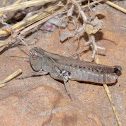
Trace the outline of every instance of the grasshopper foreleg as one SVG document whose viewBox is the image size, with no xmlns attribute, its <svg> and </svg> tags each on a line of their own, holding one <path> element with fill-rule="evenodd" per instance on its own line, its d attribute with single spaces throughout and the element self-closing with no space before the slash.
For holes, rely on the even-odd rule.
<svg viewBox="0 0 126 126">
<path fill-rule="evenodd" d="M 48 74 L 48 72 L 44 71 L 40 71 L 38 72 L 33 72 L 27 75 L 20 78 L 18 79 L 23 79 L 34 76 L 40 76 Z"/>
</svg>

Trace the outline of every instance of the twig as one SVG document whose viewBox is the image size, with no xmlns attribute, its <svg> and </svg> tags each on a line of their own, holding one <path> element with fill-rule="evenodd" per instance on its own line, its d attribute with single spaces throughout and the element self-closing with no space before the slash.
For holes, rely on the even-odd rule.
<svg viewBox="0 0 126 126">
<path fill-rule="evenodd" d="M 98 0 L 100 1 L 95 1 L 81 7 L 83 8 L 87 7 L 92 6 L 101 2 L 105 0 Z"/>
<path fill-rule="evenodd" d="M 47 9 L 43 12 L 41 12 L 32 16 L 27 18 L 28 19 L 24 19 L 24 20 L 19 22 L 16 24 L 12 26 L 11 26 L 13 30 L 14 28 L 15 32 L 18 32 L 22 30 L 26 27 L 27 27 L 32 24 L 45 18 L 51 15 L 53 11 L 57 10 L 59 7 L 57 6 L 50 6 L 52 7 L 48 7 L 48 9 Z M 4 29 L 2 29 L 0 30 L 0 34 L 10 34 L 11 30 L 8 28 Z"/>
<path fill-rule="evenodd" d="M 23 0 L 17 0 L 17 1 L 13 3 L 16 4 L 17 4 L 21 2 Z"/>
<path fill-rule="evenodd" d="M 10 26 L 6 23 L 3 22 L 3 24 L 7 25 L 15 34 L 20 40 L 24 45 L 30 49 L 32 48 L 26 44 L 21 38 L 11 27 L 12 26 Z"/>
<path fill-rule="evenodd" d="M 103 47 L 97 46 L 96 41 L 95 43 L 95 38 L 93 34 L 89 34 L 91 35 L 88 34 L 88 35 L 89 41 L 85 43 L 85 46 L 89 45 L 90 46 L 91 46 L 93 51 L 92 58 L 95 59 L 96 55 L 97 53 L 98 55 L 98 49 L 105 50 L 105 48 Z"/>
<path fill-rule="evenodd" d="M 39 25 L 45 22 L 51 18 L 57 15 L 63 11 L 64 11 L 64 6 L 63 8 L 55 12 L 54 14 L 47 17 L 31 25 L 20 32 L 20 34 L 24 34 L 26 32 Z"/>
<path fill-rule="evenodd" d="M 29 1 L 16 4 L 11 5 L 4 7 L 0 8 L 0 16 L 5 13 L 7 12 L 14 11 L 16 10 L 25 8 L 38 5 L 46 4 L 47 3 L 57 1 L 55 0 L 31 0 L 33 1 Z"/>
<path fill-rule="evenodd" d="M 74 5 L 78 7 L 76 8 L 78 8 L 81 15 L 83 19 L 83 25 L 87 20 L 87 18 L 84 12 L 81 7 L 77 2 L 76 0 L 71 0 Z"/>
<path fill-rule="evenodd" d="M 0 42 L 0 47 L 4 46 L 6 44 L 4 42 Z"/>
<path fill-rule="evenodd" d="M 109 90 L 107 84 L 103 84 L 104 88 L 106 92 L 110 102 L 115 115 L 115 116 L 117 120 L 118 126 L 122 126 L 122 123 L 121 123 L 117 112 L 113 101 L 112 102 L 112 98 Z"/>
<path fill-rule="evenodd" d="M 121 11 L 124 13 L 126 13 L 126 9 L 123 8 L 109 1 L 106 1 L 105 3 Z"/>
<path fill-rule="evenodd" d="M 0 83 L 0 87 L 6 86 L 6 84 L 4 84 L 11 80 L 23 72 L 21 71 L 23 70 L 19 69 L 18 70 L 14 72 L 14 73 L 10 75 L 5 79 L 1 82 Z"/>
</svg>

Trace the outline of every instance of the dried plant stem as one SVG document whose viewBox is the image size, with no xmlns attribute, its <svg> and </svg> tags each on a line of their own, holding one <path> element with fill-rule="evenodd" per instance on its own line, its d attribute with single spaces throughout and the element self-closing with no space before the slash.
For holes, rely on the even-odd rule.
<svg viewBox="0 0 126 126">
<path fill-rule="evenodd" d="M 56 6 L 50 6 L 52 7 L 48 7 L 48 9 L 47 9 L 43 12 L 41 12 L 32 16 L 27 18 L 28 19 L 24 19 L 24 20 L 19 22 L 16 24 L 12 26 L 10 27 L 16 31 L 14 32 L 18 32 L 22 30 L 26 27 L 27 27 L 32 24 L 34 24 L 34 23 L 43 19 L 53 14 L 51 13 L 55 11 L 60 7 Z M 11 32 L 12 31 L 8 28 L 0 30 L 0 34 L 10 34 Z"/>
<path fill-rule="evenodd" d="M 4 41 L 2 42 L 0 42 L 0 47 L 4 46 L 5 45 Z"/>
<path fill-rule="evenodd" d="M 20 34 L 24 34 L 26 32 L 39 25 L 45 22 L 51 18 L 59 14 L 63 11 L 64 11 L 65 8 L 63 6 L 63 8 L 55 12 L 51 15 L 33 24 L 21 31 Z"/>
<path fill-rule="evenodd" d="M 17 4 L 21 2 L 23 0 L 17 0 L 17 1 L 13 3 L 16 4 Z"/>
<path fill-rule="evenodd" d="M 87 7 L 92 6 L 101 2 L 105 0 L 98 0 L 100 1 L 95 1 L 81 7 L 83 8 Z"/>
<path fill-rule="evenodd" d="M 5 79 L 1 82 L 0 83 L 0 87 L 7 86 L 4 84 L 11 80 L 23 72 L 21 71 L 23 70 L 19 69 L 18 70 L 14 72 L 14 73 L 10 75 Z"/>
<path fill-rule="evenodd" d="M 9 24 L 5 23 L 4 24 L 6 25 L 11 29 L 14 34 L 15 32 L 15 34 L 20 40 L 24 45 L 30 49 L 32 48 L 23 41 L 25 40 L 21 40 L 23 39 L 13 30 Z"/>
<path fill-rule="evenodd" d="M 0 88 L 5 86 L 5 84 L 0 84 Z"/>
<path fill-rule="evenodd" d="M 76 6 L 77 6 L 78 10 L 79 8 L 79 13 L 80 13 L 83 19 L 83 25 L 87 20 L 87 18 L 84 12 L 81 7 L 77 2 L 76 0 L 71 0 L 72 3 Z"/>
<path fill-rule="evenodd" d="M 0 8 L 0 16 L 5 13 L 7 12 L 14 11 L 16 10 L 25 8 L 33 6 L 40 5 L 50 2 L 53 2 L 57 0 L 32 0 L 34 1 L 29 1 L 16 4 L 11 5 L 4 7 Z"/>
<path fill-rule="evenodd" d="M 48 9 L 47 9 L 43 12 L 41 12 L 32 16 L 32 17 L 27 18 L 27 19 L 20 22 L 12 26 L 13 30 L 14 28 L 16 32 L 18 32 L 28 26 L 32 24 L 45 18 L 53 14 L 52 13 L 52 12 L 57 10 L 59 7 L 55 6 L 50 6 L 52 7 L 48 7 Z"/>
<path fill-rule="evenodd" d="M 109 1 L 106 1 L 105 3 L 121 11 L 124 13 L 126 13 L 126 9 L 123 8 Z"/>
<path fill-rule="evenodd" d="M 112 100 L 111 94 L 108 88 L 107 84 L 103 84 L 104 88 L 106 92 L 110 102 L 113 110 L 116 118 L 117 120 L 118 126 L 122 126 L 122 123 L 121 123 L 117 112 L 113 101 Z"/>
</svg>

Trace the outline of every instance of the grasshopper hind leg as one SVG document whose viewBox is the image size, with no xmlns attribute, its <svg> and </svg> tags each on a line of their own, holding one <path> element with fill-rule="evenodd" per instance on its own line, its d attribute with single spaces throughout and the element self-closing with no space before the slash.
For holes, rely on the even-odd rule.
<svg viewBox="0 0 126 126">
<path fill-rule="evenodd" d="M 68 83 L 70 73 L 68 71 L 62 70 L 61 71 L 58 67 L 54 67 L 56 68 L 52 70 L 54 71 L 50 72 L 50 76 L 55 79 L 58 80 L 60 80 L 64 82 L 64 86 L 68 96 L 69 96 L 70 100 L 71 98 L 69 91 L 67 89 L 67 81 Z"/>
<path fill-rule="evenodd" d="M 70 99 L 71 99 L 71 96 L 68 90 L 67 89 L 67 83 L 69 79 L 70 72 L 63 70 L 61 73 L 61 75 L 63 78 L 65 89 Z"/>
<path fill-rule="evenodd" d="M 68 79 L 64 78 L 63 78 L 65 90 L 66 90 L 67 94 L 68 95 L 70 99 L 72 99 L 70 94 L 68 90 L 67 89 L 67 85 Z"/>
</svg>

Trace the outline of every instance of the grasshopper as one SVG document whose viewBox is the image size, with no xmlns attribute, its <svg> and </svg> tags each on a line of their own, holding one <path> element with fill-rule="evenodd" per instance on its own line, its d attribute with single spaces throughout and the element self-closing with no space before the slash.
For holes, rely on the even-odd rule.
<svg viewBox="0 0 126 126">
<path fill-rule="evenodd" d="M 67 82 L 70 80 L 81 81 L 95 83 L 104 84 L 109 84 L 116 83 L 118 78 L 121 74 L 121 70 L 122 70 L 121 66 L 107 66 L 90 62 L 82 61 L 77 59 L 73 59 L 69 57 L 67 57 L 52 53 L 46 51 L 39 47 L 36 47 L 32 48 L 28 46 L 12 28 L 8 25 L 8 26 L 30 50 L 30 54 L 29 58 L 30 64 L 32 68 L 35 72 L 32 73 L 23 77 L 23 78 L 36 75 L 44 75 L 48 74 L 53 78 L 64 82 L 65 89 L 69 97 L 71 98 L 70 94 L 67 89 Z"/>
<path fill-rule="evenodd" d="M 107 66 L 90 62 L 82 61 L 77 59 L 73 59 L 69 57 L 67 57 L 52 53 L 46 51 L 39 47 L 35 47 L 30 50 L 30 59 L 29 57 L 30 64 L 32 68 L 35 72 L 34 72 L 27 76 L 26 77 L 37 75 L 44 75 L 48 74 L 53 78 L 57 80 L 63 81 L 65 86 L 65 89 L 69 97 L 70 97 L 70 95 L 67 89 L 67 82 L 70 80 L 81 81 L 94 83 L 105 84 L 103 83 L 109 84 L 116 83 L 117 80 L 119 75 L 121 75 L 121 70 L 122 70 L 121 66 Z"/>
</svg>

